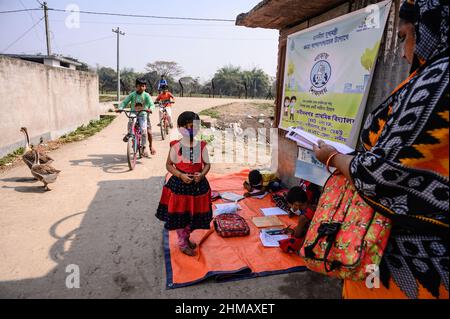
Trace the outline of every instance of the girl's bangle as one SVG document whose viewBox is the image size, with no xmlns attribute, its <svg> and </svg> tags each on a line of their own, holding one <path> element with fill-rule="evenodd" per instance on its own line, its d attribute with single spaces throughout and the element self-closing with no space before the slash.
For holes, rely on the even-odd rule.
<svg viewBox="0 0 450 319">
<path fill-rule="evenodd" d="M 330 169 L 330 165 L 331 161 L 336 155 L 341 154 L 340 152 L 336 151 L 332 153 L 328 158 L 326 162 L 326 168 L 329 173 L 332 174 L 331 170 Z"/>
</svg>

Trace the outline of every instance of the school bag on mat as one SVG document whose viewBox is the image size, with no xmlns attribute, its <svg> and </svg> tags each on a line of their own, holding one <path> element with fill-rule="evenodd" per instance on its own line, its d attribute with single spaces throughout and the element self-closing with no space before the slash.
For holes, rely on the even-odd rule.
<svg viewBox="0 0 450 319">
<path fill-rule="evenodd" d="M 222 237 L 233 237 L 246 236 L 250 234 L 250 229 L 247 223 L 244 218 L 243 218 L 237 214 L 233 213 L 224 213 L 226 214 L 221 214 L 214 218 L 214 226 L 217 233 Z"/>
<path fill-rule="evenodd" d="M 310 270 L 341 279 L 351 279 L 357 281 L 363 281 L 367 276 L 367 265 L 379 265 L 389 238 L 391 227 L 391 223 L 389 219 L 377 213 L 366 203 L 347 179 L 342 175 L 333 174 L 326 182 L 313 219 L 306 234 L 304 243 L 300 251 L 306 265 Z"/>
</svg>

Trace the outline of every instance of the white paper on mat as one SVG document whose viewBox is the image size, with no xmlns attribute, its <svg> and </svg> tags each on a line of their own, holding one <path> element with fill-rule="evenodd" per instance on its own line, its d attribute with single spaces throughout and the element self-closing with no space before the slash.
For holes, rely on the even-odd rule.
<svg viewBox="0 0 450 319">
<path fill-rule="evenodd" d="M 222 199 L 234 202 L 244 199 L 244 196 L 235 193 L 229 192 L 223 192 L 225 193 L 221 193 L 220 195 Z"/>
<path fill-rule="evenodd" d="M 234 203 L 216 204 L 215 203 L 216 209 L 214 212 L 214 216 L 227 213 L 237 213 L 237 210 L 242 209 L 240 205 L 235 202 Z"/>
<path fill-rule="evenodd" d="M 289 236 L 287 235 L 271 235 L 267 234 L 264 230 L 261 230 L 260 233 L 260 239 L 264 247 L 279 247 L 279 241 L 285 239 L 289 238 Z"/>
<path fill-rule="evenodd" d="M 266 216 L 281 215 L 288 215 L 288 213 L 282 209 L 277 207 L 272 207 L 270 208 L 261 208 L 262 213 Z"/>
<path fill-rule="evenodd" d="M 252 196 L 252 198 L 261 199 L 263 199 L 268 193 L 269 192 L 264 192 L 266 193 L 256 196 Z M 260 190 L 256 190 L 250 193 L 253 194 L 259 192 L 260 192 Z"/>
</svg>

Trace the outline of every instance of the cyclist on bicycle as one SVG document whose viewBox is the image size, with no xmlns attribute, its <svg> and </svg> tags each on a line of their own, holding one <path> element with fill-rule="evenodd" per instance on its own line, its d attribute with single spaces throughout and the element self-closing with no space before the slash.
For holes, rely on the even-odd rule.
<svg viewBox="0 0 450 319">
<path fill-rule="evenodd" d="M 160 104 L 164 106 L 167 113 L 168 119 L 169 117 L 169 122 L 170 128 L 173 128 L 172 119 L 172 115 L 171 104 L 174 102 L 174 97 L 170 91 L 169 93 L 168 86 L 166 85 L 161 86 L 162 92 L 157 96 L 156 101 L 156 102 L 160 102 Z M 162 113 L 162 109 L 160 109 L 159 113 L 160 123 L 163 114 Z M 168 103 L 168 102 L 172 102 L 172 103 Z M 160 125 L 159 123 L 158 126 Z"/>
<path fill-rule="evenodd" d="M 142 134 L 143 157 L 150 157 L 146 149 L 147 139 L 147 135 L 149 139 L 151 154 L 153 155 L 156 153 L 152 146 L 151 126 L 149 116 L 145 113 L 139 111 L 148 110 L 153 111 L 155 107 L 150 95 L 145 91 L 147 86 L 146 80 L 142 78 L 137 78 L 135 84 L 136 82 L 136 91 L 132 92 L 119 106 L 118 111 L 122 110 L 129 104 L 131 104 L 131 112 L 141 112 L 137 116 L 137 120 L 140 127 Z M 124 142 L 128 142 L 129 137 L 131 133 L 134 121 L 129 121 L 128 126 L 128 134 L 123 138 Z"/>
<path fill-rule="evenodd" d="M 161 75 L 161 77 L 158 83 L 158 88 L 157 86 L 158 93 L 161 93 L 162 91 L 162 87 L 164 86 L 168 86 L 168 84 L 167 80 L 166 80 L 164 75 Z"/>
</svg>

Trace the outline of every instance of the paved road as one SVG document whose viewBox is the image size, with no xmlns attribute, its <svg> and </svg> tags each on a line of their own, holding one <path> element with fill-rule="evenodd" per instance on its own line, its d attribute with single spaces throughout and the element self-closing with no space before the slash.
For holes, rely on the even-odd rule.
<svg viewBox="0 0 450 319">
<path fill-rule="evenodd" d="M 340 298 L 340 282 L 309 272 L 276 276 L 226 283 L 205 282 L 191 287 L 169 290 L 165 289 L 165 272 L 162 247 L 162 224 L 154 216 L 158 202 L 165 172 L 165 161 L 169 143 L 161 141 L 159 134 L 155 133 L 157 155 L 150 159 L 143 159 L 134 171 L 128 171 L 125 153 L 125 144 L 121 141 L 126 125 L 126 118 L 122 115 L 101 132 L 87 140 L 66 145 L 50 154 L 55 160 L 54 166 L 62 170 L 60 177 L 51 192 L 43 192 L 40 183 L 32 181 L 28 168 L 24 165 L 15 168 L 0 176 L 0 298 L 207 298 Z M 231 102 L 231 100 L 219 99 L 179 98 L 175 108 L 175 115 L 185 110 L 199 111 L 206 108 Z M 65 283 L 67 277 L 66 266 L 74 263 L 80 267 L 81 288 L 77 289 L 67 289 Z M 156 132 L 156 115 L 152 120 Z M 228 167 L 231 171 L 237 167 Z"/>
</svg>

